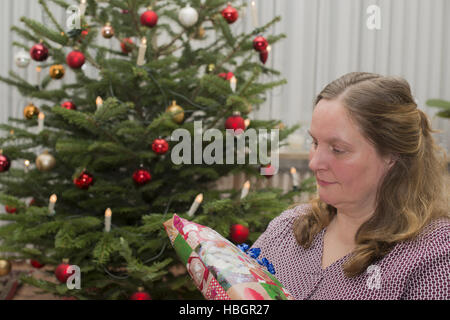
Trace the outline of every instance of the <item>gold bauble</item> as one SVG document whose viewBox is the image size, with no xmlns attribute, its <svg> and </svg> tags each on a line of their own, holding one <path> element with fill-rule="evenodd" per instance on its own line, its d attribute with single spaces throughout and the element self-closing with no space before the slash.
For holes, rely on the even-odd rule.
<svg viewBox="0 0 450 320">
<path fill-rule="evenodd" d="M 52 79 L 60 79 L 64 76 L 65 72 L 63 65 L 58 64 L 60 65 L 52 65 L 50 68 L 49 72 Z"/>
<path fill-rule="evenodd" d="M 39 171 L 44 172 L 49 171 L 54 168 L 55 164 L 56 166 L 56 161 L 54 157 L 45 150 L 43 153 L 36 158 L 36 166 Z"/>
<path fill-rule="evenodd" d="M 11 263 L 9 261 L 5 260 L 0 260 L 0 276 L 4 276 L 9 274 L 11 270 Z"/>
<path fill-rule="evenodd" d="M 197 31 L 195 35 L 195 39 L 203 39 L 205 36 L 206 31 L 205 30 L 202 26 L 200 26 Z"/>
<path fill-rule="evenodd" d="M 101 32 L 103 37 L 107 39 L 109 39 L 113 37 L 115 33 L 113 27 L 109 24 L 111 23 L 106 23 L 106 25 L 102 28 Z"/>
<path fill-rule="evenodd" d="M 177 106 L 175 99 L 172 103 L 172 105 L 167 108 L 166 112 L 168 112 L 172 114 L 172 120 L 177 123 L 180 124 L 183 122 L 184 118 L 184 109 L 178 105 Z"/>
<path fill-rule="evenodd" d="M 24 110 L 24 116 L 28 119 L 32 119 L 33 117 L 38 115 L 40 111 L 39 110 L 33 103 L 31 103 L 27 105 Z"/>
<path fill-rule="evenodd" d="M 208 73 L 212 73 L 215 69 L 215 64 L 209 64 L 207 67 L 206 72 Z"/>
</svg>

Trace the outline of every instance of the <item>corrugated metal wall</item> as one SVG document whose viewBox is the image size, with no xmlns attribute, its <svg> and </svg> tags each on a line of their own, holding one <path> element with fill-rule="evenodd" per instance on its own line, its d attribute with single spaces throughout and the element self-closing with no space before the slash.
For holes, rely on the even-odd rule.
<svg viewBox="0 0 450 320">
<path fill-rule="evenodd" d="M 355 71 L 367 71 L 390 75 L 400 75 L 408 80 L 422 109 L 431 117 L 434 127 L 444 131 L 436 136 L 441 145 L 450 151 L 450 128 L 448 120 L 433 117 L 437 110 L 424 105 L 426 99 L 435 98 L 450 100 L 450 0 L 314 0 L 255 0 L 260 25 L 264 24 L 279 14 L 283 19 L 269 32 L 286 34 L 288 38 L 272 47 L 268 65 L 280 70 L 289 83 L 268 94 L 266 103 L 253 113 L 250 118 L 269 119 L 281 119 L 287 125 L 301 123 L 304 129 L 308 128 L 312 113 L 312 102 L 315 96 L 327 83 L 348 72 Z M 37 0 L 3 0 L 0 12 L 0 40 L 4 47 L 0 52 L 0 74 L 5 76 L 11 68 L 32 82 L 36 82 L 35 61 L 26 70 L 20 69 L 14 64 L 14 55 L 19 49 L 11 46 L 12 41 L 20 39 L 9 31 L 11 25 L 24 25 L 20 21 L 21 15 L 41 21 L 43 16 Z M 22 117 L 23 108 L 29 100 L 19 96 L 16 90 L 0 83 L 0 122 L 5 123 L 9 117 Z M 370 30 L 366 27 L 367 7 L 374 4 L 381 8 L 381 30 Z M 241 13 L 240 19 L 231 27 L 237 32 L 252 29 L 251 9 Z M 299 151 L 304 131 L 300 130 L 298 134 L 291 137 L 294 147 L 290 152 Z M 65 12 L 55 9 L 57 18 L 64 25 L 67 16 Z M 70 69 L 64 81 L 70 81 Z M 115 39 L 110 45 L 119 46 Z"/>
</svg>

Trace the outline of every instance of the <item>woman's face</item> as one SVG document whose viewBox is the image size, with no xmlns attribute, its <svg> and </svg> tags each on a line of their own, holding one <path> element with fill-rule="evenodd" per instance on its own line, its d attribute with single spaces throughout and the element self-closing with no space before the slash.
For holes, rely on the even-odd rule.
<svg viewBox="0 0 450 320">
<path fill-rule="evenodd" d="M 312 136 L 309 157 L 309 167 L 315 173 L 316 178 L 333 184 L 322 186 L 317 184 L 319 195 L 322 201 L 344 211 L 355 212 L 360 212 L 362 208 L 373 211 L 375 203 L 376 190 L 383 176 L 392 164 L 385 161 L 389 159 L 380 159 L 374 148 L 360 133 L 357 127 L 350 119 L 340 101 L 322 99 L 316 106 L 313 113 L 310 131 Z"/>
</svg>

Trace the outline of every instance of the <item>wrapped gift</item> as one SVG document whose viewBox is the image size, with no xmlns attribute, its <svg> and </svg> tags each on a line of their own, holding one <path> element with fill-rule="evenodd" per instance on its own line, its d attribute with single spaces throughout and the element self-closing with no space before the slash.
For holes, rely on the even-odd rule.
<svg viewBox="0 0 450 320">
<path fill-rule="evenodd" d="M 181 218 L 175 214 L 172 219 L 165 222 L 164 226 L 172 244 L 179 257 L 185 265 L 196 286 L 207 300 L 290 300 L 294 299 L 274 276 L 275 271 L 272 265 L 264 258 L 258 259 L 261 250 L 254 248 L 250 249 L 245 245 L 236 246 L 213 229 Z"/>
</svg>

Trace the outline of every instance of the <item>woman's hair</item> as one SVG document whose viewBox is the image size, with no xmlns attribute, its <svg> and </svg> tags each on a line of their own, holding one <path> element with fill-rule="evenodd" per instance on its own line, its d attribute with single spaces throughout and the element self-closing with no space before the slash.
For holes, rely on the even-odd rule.
<svg viewBox="0 0 450 320">
<path fill-rule="evenodd" d="M 418 109 L 407 81 L 398 77 L 387 77 L 371 73 L 353 72 L 345 75 L 327 85 L 315 100 L 315 107 L 321 99 L 340 101 L 362 134 L 373 146 L 380 157 L 391 155 L 397 160 L 380 182 L 376 195 L 376 209 L 370 219 L 361 225 L 355 236 L 356 247 L 352 256 L 343 267 L 345 273 L 349 278 L 363 273 L 370 264 L 386 255 L 396 243 L 413 238 L 418 235 L 431 220 L 442 217 L 449 217 L 448 196 L 449 175 L 447 171 L 447 155 L 444 149 L 438 146 L 431 134 L 438 131 L 433 130 L 426 114 Z M 316 193 L 316 197 L 310 200 L 312 211 L 299 217 L 294 223 L 294 234 L 299 244 L 306 248 L 310 247 L 315 236 L 328 225 L 337 212 L 337 208 L 323 202 Z"/>
</svg>

